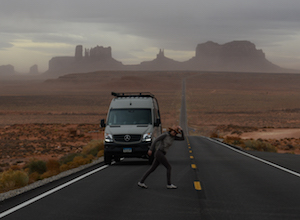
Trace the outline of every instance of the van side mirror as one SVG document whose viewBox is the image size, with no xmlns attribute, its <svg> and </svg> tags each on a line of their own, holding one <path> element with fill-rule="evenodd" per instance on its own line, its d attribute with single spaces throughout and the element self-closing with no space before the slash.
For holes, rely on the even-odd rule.
<svg viewBox="0 0 300 220">
<path fill-rule="evenodd" d="M 159 127 L 160 123 L 161 125 L 161 120 L 159 118 L 155 120 L 157 121 L 154 123 L 155 128 L 156 127 Z"/>
<path fill-rule="evenodd" d="M 103 119 L 101 119 L 100 126 L 101 128 L 105 128 L 106 127 L 105 120 Z"/>
</svg>

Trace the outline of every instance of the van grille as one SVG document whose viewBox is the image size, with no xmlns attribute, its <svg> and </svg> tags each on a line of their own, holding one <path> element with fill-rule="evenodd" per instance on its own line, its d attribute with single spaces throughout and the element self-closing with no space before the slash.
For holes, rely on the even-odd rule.
<svg viewBox="0 0 300 220">
<path fill-rule="evenodd" d="M 134 142 L 139 142 L 141 138 L 141 135 L 131 135 L 125 134 L 127 135 L 114 135 L 113 137 L 116 142 L 123 142 L 127 143 Z"/>
</svg>

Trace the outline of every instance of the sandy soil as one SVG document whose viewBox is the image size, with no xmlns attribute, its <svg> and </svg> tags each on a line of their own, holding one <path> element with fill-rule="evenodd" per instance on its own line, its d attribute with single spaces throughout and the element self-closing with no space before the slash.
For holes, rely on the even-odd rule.
<svg viewBox="0 0 300 220">
<path fill-rule="evenodd" d="M 272 145 L 277 147 L 277 152 L 280 153 L 290 153 L 299 154 L 300 156 L 300 129 L 261 129 L 256 132 L 250 132 L 244 133 L 240 135 L 240 138 L 245 139 L 264 140 L 264 141 L 272 144 Z"/>
<path fill-rule="evenodd" d="M 286 138 L 294 138 L 299 139 L 300 137 L 300 129 L 262 129 L 256 132 L 251 132 L 243 133 L 243 134 L 239 136 L 244 139 L 276 139 L 278 140 Z"/>
</svg>

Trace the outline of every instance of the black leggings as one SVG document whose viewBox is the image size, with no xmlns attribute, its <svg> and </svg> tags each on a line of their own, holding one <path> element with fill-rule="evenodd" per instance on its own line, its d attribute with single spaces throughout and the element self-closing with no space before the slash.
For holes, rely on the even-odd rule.
<svg viewBox="0 0 300 220">
<path fill-rule="evenodd" d="M 160 164 L 160 163 L 164 165 L 166 167 L 167 171 L 167 184 L 170 185 L 171 183 L 171 166 L 168 161 L 164 154 L 161 150 L 157 150 L 155 153 L 155 158 L 152 164 L 152 165 L 146 173 L 145 173 L 140 182 L 143 184 L 146 179 Z"/>
</svg>

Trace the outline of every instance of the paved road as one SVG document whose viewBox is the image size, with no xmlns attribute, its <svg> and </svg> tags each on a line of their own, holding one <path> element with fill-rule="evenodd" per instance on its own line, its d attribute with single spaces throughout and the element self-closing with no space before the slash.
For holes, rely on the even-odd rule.
<svg viewBox="0 0 300 220">
<path fill-rule="evenodd" d="M 205 216 L 205 219 L 300 219 L 300 190 L 299 186 L 300 182 L 300 175 L 295 175 L 282 170 L 258 160 L 240 153 L 233 149 L 228 148 L 216 142 L 214 143 L 207 139 L 199 137 L 189 137 L 196 164 L 204 195 L 204 199 L 200 199 L 201 216 Z M 300 157 L 290 157 L 291 166 L 294 170 L 298 170 Z M 268 153 L 264 153 L 264 157 L 268 157 Z M 281 156 L 286 157 L 278 154 L 278 162 Z"/>
<path fill-rule="evenodd" d="M 182 86 L 182 91 L 181 104 L 180 121 L 180 125 L 182 128 L 185 134 L 187 135 L 189 134 L 187 118 L 186 105 L 186 81 L 187 80 L 183 79 Z"/>
<path fill-rule="evenodd" d="M 164 167 L 160 166 L 147 180 L 148 189 L 142 189 L 137 186 L 137 182 L 149 167 L 146 160 L 132 159 L 126 159 L 110 166 L 98 165 L 76 174 L 26 193 L 20 196 L 6 200 L 0 203 L 0 215 L 5 219 L 105 219 L 135 219 L 152 220 L 167 219 L 178 220 L 187 219 L 191 220 L 196 219 L 269 219 L 273 220 L 292 219 L 300 219 L 300 179 L 299 156 L 277 154 L 257 153 L 258 157 L 270 160 L 291 170 L 290 172 L 241 153 L 222 144 L 204 137 L 188 136 L 186 140 L 175 142 L 167 156 L 172 166 L 172 180 L 179 188 L 175 190 L 166 190 L 166 172 Z M 75 179 L 87 173 L 83 179 Z"/>
<path fill-rule="evenodd" d="M 246 156 L 224 146 L 202 137 L 188 137 L 187 141 L 175 143 L 168 154 L 169 160 L 173 168 L 172 181 L 180 187 L 176 190 L 166 190 L 166 176 L 164 167 L 160 167 L 147 179 L 148 189 L 140 189 L 136 183 L 142 175 L 148 168 L 147 161 L 131 159 L 127 159 L 121 162 L 105 168 L 87 177 L 18 210 L 4 217 L 4 219 L 143 219 L 284 219 L 300 219 L 300 178 L 296 176 Z M 0 207 L 1 211 L 7 210 L 43 192 L 43 187 L 32 192 L 26 193 L 20 197 L 10 199 L 1 203 Z M 201 190 L 196 190 L 194 183 L 200 181 Z M 48 189 L 56 187 L 49 184 Z"/>
<path fill-rule="evenodd" d="M 88 177 L 54 193 L 15 212 L 6 216 L 4 219 L 154 219 L 167 219 L 172 217 L 175 219 L 184 219 L 182 218 L 192 219 L 199 214 L 197 194 L 193 188 L 193 171 L 190 167 L 189 155 L 186 143 L 180 142 L 170 154 L 170 161 L 173 165 L 174 171 L 174 175 L 173 180 L 181 187 L 177 190 L 170 190 L 166 189 L 166 176 L 164 167 L 159 167 L 157 171 L 151 176 L 147 182 L 149 189 L 142 189 L 137 186 L 138 181 L 149 166 L 145 160 L 127 159 L 119 163 L 108 167 Z M 14 199 L 2 202 L 0 208 L 3 209 L 14 205 Z"/>
</svg>

